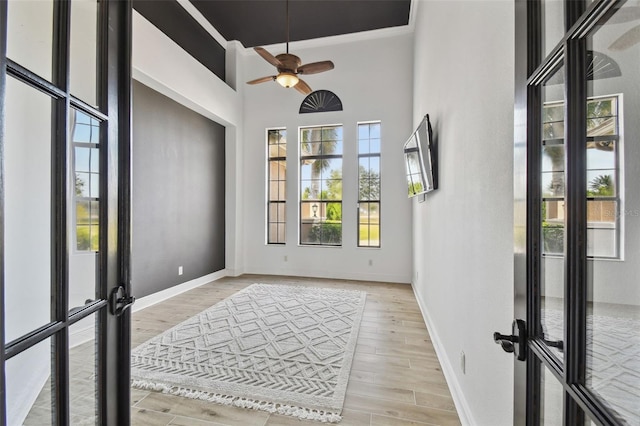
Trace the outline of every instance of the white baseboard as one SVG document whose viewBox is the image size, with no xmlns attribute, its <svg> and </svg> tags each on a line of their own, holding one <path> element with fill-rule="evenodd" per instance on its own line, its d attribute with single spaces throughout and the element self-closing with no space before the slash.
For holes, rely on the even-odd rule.
<svg viewBox="0 0 640 426">
<path fill-rule="evenodd" d="M 308 278 L 318 278 L 339 279 L 361 281 L 410 284 L 410 280 L 408 275 L 375 273 L 358 273 L 332 270 L 328 269 L 318 270 L 314 270 L 306 268 L 280 268 L 272 270 L 269 268 L 253 268 L 249 267 L 243 272 L 246 274 L 296 276 Z"/>
<path fill-rule="evenodd" d="M 426 325 L 437 356 L 442 368 L 446 380 L 452 395 L 456 409 L 462 425 L 467 426 L 475 425 L 471 411 L 456 376 L 452 365 L 448 357 L 431 318 L 415 287 L 412 282 L 411 286 Z"/>
<path fill-rule="evenodd" d="M 226 269 L 215 272 L 205 276 L 183 283 L 150 295 L 137 299 L 132 308 L 133 312 L 136 312 L 161 302 L 192 289 L 222 278 L 228 276 Z"/>
</svg>

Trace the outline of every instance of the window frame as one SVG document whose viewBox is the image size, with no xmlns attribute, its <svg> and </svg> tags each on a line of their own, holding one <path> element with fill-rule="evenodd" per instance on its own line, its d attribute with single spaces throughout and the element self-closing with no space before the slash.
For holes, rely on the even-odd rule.
<svg viewBox="0 0 640 426">
<path fill-rule="evenodd" d="M 358 134 L 357 145 L 358 195 L 357 201 L 356 230 L 356 244 L 358 248 L 381 248 L 381 235 L 382 231 L 381 222 L 381 184 L 382 180 L 381 165 L 382 131 L 381 120 L 372 120 L 370 121 L 356 122 L 357 136 Z M 360 160 L 363 158 L 378 158 L 378 195 L 377 199 L 361 199 L 360 188 L 362 179 L 360 175 Z M 370 235 L 371 229 L 371 213 L 370 204 L 377 204 L 378 216 L 378 235 L 377 244 L 371 244 L 371 239 Z M 371 152 L 370 145 L 371 138 L 370 135 L 370 126 L 373 124 L 378 124 L 380 129 L 379 142 L 379 149 L 375 152 Z M 369 125 L 369 135 L 368 139 L 369 145 L 369 151 L 363 154 L 360 150 L 360 146 L 362 139 L 360 137 L 360 126 Z M 361 222 L 361 204 L 369 204 L 368 215 L 369 220 L 364 225 Z M 368 226 L 368 244 L 362 244 L 361 231 L 361 226 Z"/>
<path fill-rule="evenodd" d="M 287 200 L 286 187 L 287 176 L 286 169 L 287 158 L 286 154 L 287 144 L 287 131 L 286 127 L 272 127 L 266 129 L 266 182 L 267 186 L 266 191 L 266 245 L 286 245 L 286 204 Z M 284 145 L 285 149 L 285 156 L 276 156 L 272 157 L 270 151 L 270 136 L 271 132 L 278 132 L 279 141 L 284 137 L 284 144 L 280 143 L 275 145 Z M 285 166 L 284 179 L 271 179 L 271 166 L 273 162 L 284 162 Z M 284 220 L 280 221 L 272 221 L 271 208 L 272 205 L 283 205 L 284 215 Z M 284 194 L 278 194 L 278 200 L 271 200 L 271 182 L 284 183 Z M 276 233 L 274 241 L 272 241 L 271 228 L 272 223 L 276 225 Z M 279 231 L 281 226 L 284 232 L 282 241 L 279 240 Z"/>
<path fill-rule="evenodd" d="M 298 234 L 298 245 L 306 247 L 343 247 L 343 195 L 341 190 L 340 200 L 332 199 L 323 199 L 321 193 L 318 199 L 304 200 L 302 196 L 302 187 L 303 187 L 302 174 L 303 160 L 332 160 L 337 159 L 341 160 L 340 179 L 344 183 L 343 175 L 344 163 L 344 124 L 323 124 L 321 125 L 307 125 L 298 127 L 298 158 L 299 162 L 298 173 Z M 339 204 L 340 208 L 340 242 L 330 244 L 321 240 L 319 243 L 303 242 L 304 225 L 309 223 L 304 221 L 304 215 L 303 213 L 305 204 L 310 204 L 312 209 L 315 205 L 314 216 L 319 210 L 320 216 L 321 235 L 322 229 L 327 222 L 326 215 L 323 220 L 322 214 L 328 210 L 330 204 Z M 340 142 L 343 146 L 339 154 L 325 154 L 303 155 L 302 140 L 303 131 L 309 129 L 320 129 L 321 135 L 324 128 L 340 128 L 342 137 L 336 140 Z M 321 145 L 325 141 L 322 139 L 318 141 Z M 321 183 L 324 180 L 320 179 Z"/>
<path fill-rule="evenodd" d="M 77 208 L 79 202 L 87 202 L 90 206 L 94 202 L 98 202 L 98 212 L 100 208 L 99 204 L 102 197 L 101 185 L 98 180 L 98 197 L 91 197 L 91 178 L 88 183 L 90 188 L 88 197 L 76 194 L 76 179 L 78 173 L 88 174 L 91 177 L 96 174 L 100 178 L 100 168 L 101 160 L 99 156 L 98 161 L 98 170 L 91 170 L 91 157 L 89 157 L 89 171 L 78 172 L 76 164 L 76 148 L 84 148 L 92 150 L 97 150 L 98 155 L 101 156 L 102 120 L 78 108 L 71 107 L 73 120 L 69 133 L 70 159 L 71 166 L 69 182 L 71 186 L 71 205 L 72 213 L 70 216 L 72 221 L 71 228 L 73 253 L 80 255 L 97 253 L 100 248 L 93 248 L 92 239 L 94 226 L 97 230 L 99 239 L 100 227 L 100 218 L 98 215 L 98 222 L 94 224 L 92 216 L 92 209 L 89 210 L 88 224 L 81 224 L 89 227 L 89 249 L 80 249 L 78 243 L 78 227 L 80 226 L 78 222 Z M 76 141 L 74 137 L 77 124 L 90 127 L 90 142 Z M 76 119 L 78 113 L 82 114 L 88 117 L 90 121 L 89 124 L 82 123 L 78 123 Z M 94 131 L 96 131 L 98 142 L 92 142 Z"/>
<path fill-rule="evenodd" d="M 623 165 L 620 159 L 621 155 L 623 136 L 621 131 L 623 127 L 622 93 L 612 94 L 588 97 L 587 102 L 610 99 L 615 106 L 616 114 L 609 117 L 615 118 L 615 135 L 587 136 L 584 144 L 600 141 L 613 141 L 615 145 L 614 151 L 614 169 L 594 169 L 586 168 L 586 173 L 597 170 L 611 170 L 615 171 L 614 188 L 615 192 L 613 196 L 587 196 L 585 200 L 587 207 L 589 201 L 613 201 L 616 208 L 615 218 L 613 222 L 614 244 L 614 254 L 610 256 L 600 255 L 588 255 L 587 258 L 593 260 L 624 260 L 623 251 L 624 244 L 623 237 L 623 230 L 624 202 L 622 194 L 623 186 Z M 565 147 L 564 135 L 562 138 L 546 139 L 543 136 L 542 145 L 552 145 Z M 566 193 L 560 197 L 542 195 L 541 202 L 554 201 L 566 201 Z M 563 252 L 546 252 L 543 244 L 541 248 L 541 255 L 547 257 L 563 257 Z M 562 106 L 564 111 L 566 104 L 565 100 L 543 103 L 543 109 L 547 107 Z M 604 228 L 592 225 L 594 222 L 587 221 L 587 232 Z M 542 120 L 544 124 L 555 122 Z M 587 121 L 595 117 L 586 117 Z M 543 236 L 542 242 L 546 241 Z M 561 173 L 565 173 L 564 168 Z M 542 173 L 552 173 L 547 171 Z"/>
</svg>

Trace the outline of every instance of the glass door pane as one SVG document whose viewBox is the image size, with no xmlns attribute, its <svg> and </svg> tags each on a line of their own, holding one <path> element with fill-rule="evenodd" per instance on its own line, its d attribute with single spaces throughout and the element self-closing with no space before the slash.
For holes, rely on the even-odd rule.
<svg viewBox="0 0 640 426">
<path fill-rule="evenodd" d="M 564 242 L 566 218 L 565 213 L 565 166 L 564 129 L 564 86 L 563 81 L 564 67 L 560 67 L 547 81 L 542 88 L 542 110 L 541 177 L 541 224 L 542 256 L 540 260 L 541 279 L 540 286 L 541 325 L 541 338 L 558 358 L 563 359 L 562 342 L 564 338 Z"/>
<path fill-rule="evenodd" d="M 96 333 L 97 315 L 93 314 L 74 324 L 69 329 L 70 338 L 69 351 L 70 379 L 69 384 L 70 408 L 70 423 L 76 425 L 93 425 L 98 424 L 97 409 L 97 384 L 96 380 L 97 374 Z"/>
<path fill-rule="evenodd" d="M 82 111 L 72 108 L 70 114 L 70 123 L 68 148 L 69 156 L 69 177 L 71 197 L 68 207 L 68 227 L 70 247 L 69 254 L 69 309 L 80 307 L 95 299 L 97 286 L 100 210 L 100 122 Z"/>
<path fill-rule="evenodd" d="M 50 0 L 8 0 L 7 5 L 7 57 L 47 80 L 51 81 L 53 65 L 52 59 L 53 39 L 53 10 L 54 2 Z"/>
<path fill-rule="evenodd" d="M 640 275 L 640 159 L 640 80 L 637 73 L 640 68 L 640 39 L 636 36 L 640 28 L 638 19 L 627 19 L 635 16 L 640 5 L 639 1 L 628 1 L 587 39 L 588 51 L 592 61 L 587 70 L 588 86 L 587 115 L 587 211 L 588 275 L 587 328 L 587 387 L 603 400 L 619 420 L 628 424 L 640 424 L 640 287 L 637 280 Z"/>
<path fill-rule="evenodd" d="M 564 7 L 563 0 L 541 0 L 542 14 L 542 34 L 543 58 L 549 54 L 556 46 L 564 36 Z"/>
<path fill-rule="evenodd" d="M 541 424 L 549 426 L 558 426 L 563 424 L 563 409 L 564 391 L 561 384 L 548 369 L 546 366 L 542 365 L 541 374 L 541 397 L 540 414 Z"/>
<path fill-rule="evenodd" d="M 52 101 L 49 96 L 9 76 L 7 80 L 5 101 L 6 109 L 4 158 L 5 174 L 5 234 L 4 238 L 5 270 L 5 323 L 7 343 L 51 322 L 51 238 L 53 227 L 51 219 L 52 179 Z"/>
<path fill-rule="evenodd" d="M 98 16 L 98 4 L 96 0 L 71 0 L 70 63 L 70 88 L 71 94 L 93 106 L 97 106 L 97 58 L 98 46 L 97 42 Z"/>
<path fill-rule="evenodd" d="M 53 420 L 51 383 L 52 353 L 52 343 L 50 337 L 13 357 L 6 362 L 6 383 L 7 425 L 27 425 L 40 426 L 51 425 Z"/>
</svg>

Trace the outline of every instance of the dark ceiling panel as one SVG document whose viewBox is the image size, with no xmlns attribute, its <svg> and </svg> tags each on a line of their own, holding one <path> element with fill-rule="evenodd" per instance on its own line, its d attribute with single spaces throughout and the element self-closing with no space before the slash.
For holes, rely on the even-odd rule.
<svg viewBox="0 0 640 426">
<path fill-rule="evenodd" d="M 180 5 L 175 0 L 133 0 L 133 7 L 137 11 L 193 57 L 224 81 L 225 77 L 225 64 L 226 56 L 225 49 Z"/>
<path fill-rule="evenodd" d="M 408 25 L 411 0 L 291 0 L 289 5 L 290 21 L 290 41 L 304 40 L 398 26 Z M 239 40 L 246 47 L 261 46 L 286 42 L 286 0 L 190 0 L 226 40 Z"/>
</svg>

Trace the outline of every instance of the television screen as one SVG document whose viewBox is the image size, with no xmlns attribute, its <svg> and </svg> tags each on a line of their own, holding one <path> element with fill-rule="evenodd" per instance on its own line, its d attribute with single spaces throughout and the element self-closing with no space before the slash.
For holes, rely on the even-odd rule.
<svg viewBox="0 0 640 426">
<path fill-rule="evenodd" d="M 431 124 L 429 120 L 429 116 L 427 113 L 418 127 L 404 145 L 404 154 L 407 180 L 408 190 L 408 196 L 411 197 L 429 192 L 437 189 L 437 175 L 436 160 L 437 156 L 436 147 L 433 140 Z"/>
</svg>

